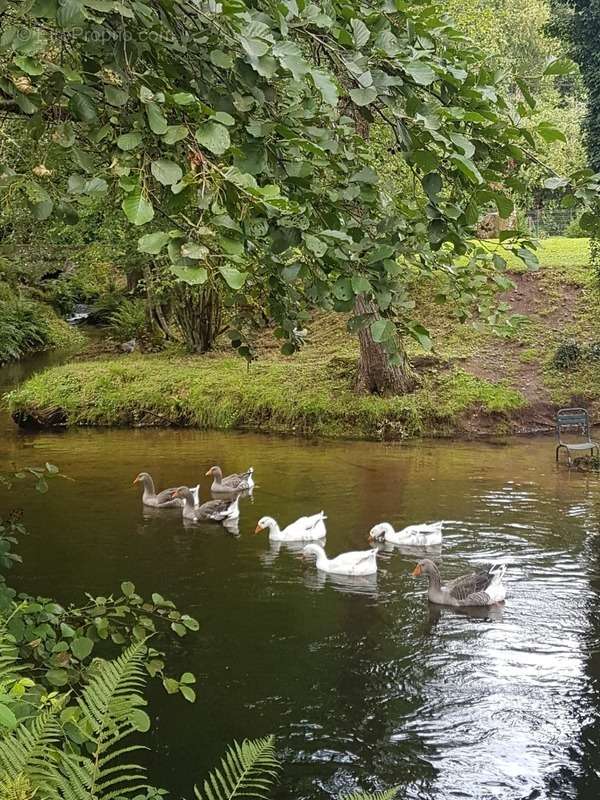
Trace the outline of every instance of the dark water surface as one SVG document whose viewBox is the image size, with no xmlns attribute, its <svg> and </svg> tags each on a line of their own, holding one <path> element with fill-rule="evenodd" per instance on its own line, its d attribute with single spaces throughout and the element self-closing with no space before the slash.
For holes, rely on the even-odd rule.
<svg viewBox="0 0 600 800">
<path fill-rule="evenodd" d="M 198 702 L 193 706 L 153 690 L 151 709 L 155 718 L 151 778 L 178 797 L 187 797 L 231 739 L 274 733 L 287 768 L 277 797 L 323 799 L 358 788 L 371 789 L 398 784 L 406 798 L 596 798 L 600 789 L 598 743 L 599 542 L 598 481 L 555 467 L 550 438 L 516 440 L 505 446 L 486 443 L 420 443 L 416 444 L 322 443 L 253 435 L 167 430 L 98 431 L 82 429 L 60 434 L 17 432 L 5 418 L 0 421 L 0 468 L 51 461 L 76 481 L 55 481 L 48 496 L 29 495 L 25 521 L 31 532 L 22 549 L 25 561 L 17 575 L 30 592 L 51 594 L 64 602 L 79 599 L 83 591 L 107 594 L 127 577 L 143 592 L 158 591 L 201 620 L 201 633 L 176 643 L 171 663 L 173 674 L 190 668 L 198 677 Z M 399 527 L 418 521 L 447 519 L 441 569 L 450 577 L 496 558 L 508 562 L 506 607 L 477 615 L 429 608 L 422 583 L 410 577 L 417 557 L 392 548 L 382 550 L 377 579 L 335 580 L 304 567 L 290 548 L 270 546 L 265 536 L 251 534 L 259 517 L 268 513 L 283 523 L 324 508 L 328 516 L 328 553 L 365 548 L 368 529 L 384 519 Z M 138 489 L 130 483 L 139 470 L 151 471 L 159 486 L 201 482 L 205 499 L 209 485 L 203 472 L 216 462 L 229 472 L 254 465 L 258 487 L 242 504 L 239 538 L 214 525 L 185 528 L 177 511 L 143 511 Z M 5 387 L 20 376 L 3 369 Z"/>
</svg>

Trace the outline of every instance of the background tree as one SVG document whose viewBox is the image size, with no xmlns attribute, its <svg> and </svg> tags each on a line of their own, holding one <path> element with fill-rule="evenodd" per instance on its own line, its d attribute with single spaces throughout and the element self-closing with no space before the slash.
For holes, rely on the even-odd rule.
<svg viewBox="0 0 600 800">
<path fill-rule="evenodd" d="M 408 335 L 427 345 L 429 335 L 414 317 L 408 292 L 415 274 L 438 278 L 447 285 L 439 299 L 450 298 L 464 316 L 487 314 L 504 260 L 472 241 L 479 215 L 492 202 L 505 217 L 513 211 L 512 193 L 523 190 L 520 173 L 544 143 L 564 138 L 549 120 L 528 121 L 534 102 L 527 90 L 516 106 L 482 52 L 430 6 L 397 4 L 384 0 L 365 8 L 359 2 L 326 5 L 229 1 L 222 5 L 101 0 L 39 0 L 26 4 L 5 0 L 1 6 L 0 101 L 13 126 L 24 124 L 33 146 L 14 150 L 0 177 L 5 202 L 23 202 L 39 221 L 54 213 L 71 220 L 81 200 L 92 195 L 117 198 L 131 224 L 151 229 L 139 239 L 139 248 L 179 280 L 198 289 L 199 304 L 204 296 L 229 308 L 230 338 L 242 355 L 252 356 L 251 330 L 259 309 L 274 322 L 286 354 L 299 348 L 310 309 L 321 308 L 350 313 L 349 331 L 369 330 L 366 339 L 387 356 L 362 364 L 363 384 L 374 391 L 404 391 L 413 384 L 402 341 Z M 380 179 L 373 151 L 356 127 L 360 117 L 370 126 L 376 119 L 391 133 L 390 153 L 402 160 L 412 179 L 413 193 Z M 514 234 L 505 239 L 528 264 L 536 265 L 527 243 Z M 66 180 L 55 180 L 55 164 L 67 158 L 75 169 Z M 570 184 L 585 203 L 589 176 L 578 174 Z M 557 72 L 557 61 L 550 61 L 544 71 Z"/>
</svg>

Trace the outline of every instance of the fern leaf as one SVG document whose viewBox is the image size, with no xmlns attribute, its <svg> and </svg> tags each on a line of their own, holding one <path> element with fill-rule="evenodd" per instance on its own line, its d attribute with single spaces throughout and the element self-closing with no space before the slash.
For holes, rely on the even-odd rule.
<svg viewBox="0 0 600 800">
<path fill-rule="evenodd" d="M 229 747 L 222 759 L 219 767 L 214 769 L 203 783 L 202 792 L 196 786 L 194 790 L 197 800 L 230 800 L 241 797 L 250 797 L 264 800 L 270 787 L 277 778 L 280 766 L 275 754 L 274 738 L 272 736 L 253 740 L 245 740 L 241 743 L 235 742 Z"/>
<path fill-rule="evenodd" d="M 399 790 L 398 785 L 385 790 L 373 793 L 357 792 L 347 795 L 343 795 L 339 800 L 394 800 Z"/>
</svg>

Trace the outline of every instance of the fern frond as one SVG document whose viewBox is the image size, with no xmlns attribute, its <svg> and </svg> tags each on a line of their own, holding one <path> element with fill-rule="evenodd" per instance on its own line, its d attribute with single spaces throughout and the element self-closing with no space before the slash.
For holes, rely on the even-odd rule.
<svg viewBox="0 0 600 800">
<path fill-rule="evenodd" d="M 371 793 L 359 791 L 348 795 L 344 795 L 340 797 L 340 800 L 394 800 L 399 790 L 398 785 L 382 791 Z"/>
<path fill-rule="evenodd" d="M 197 800 L 232 800 L 239 797 L 250 797 L 265 800 L 268 791 L 278 776 L 280 765 L 275 753 L 274 737 L 270 736 L 254 740 L 245 740 L 241 743 L 235 742 L 227 749 L 219 767 L 214 769 L 203 783 L 202 792 L 196 786 L 194 790 Z"/>
<path fill-rule="evenodd" d="M 14 779 L 20 774 L 26 774 L 34 785 L 39 786 L 53 780 L 54 772 L 48 754 L 53 751 L 61 736 L 60 727 L 54 715 L 50 712 L 45 712 L 32 720 L 30 724 L 22 723 L 13 731 L 0 740 L 0 773 Z"/>
<path fill-rule="evenodd" d="M 113 764 L 114 760 L 138 748 L 134 746 L 117 748 L 118 744 L 137 729 L 134 720 L 135 711 L 147 703 L 140 693 L 145 685 L 143 659 L 146 649 L 144 641 L 129 646 L 116 660 L 103 662 L 77 702 L 91 730 L 90 743 L 92 747 L 92 757 L 88 758 L 71 755 L 62 755 L 60 767 L 69 785 L 60 787 L 66 800 L 88 800 L 92 797 L 104 800 L 138 793 L 146 787 L 143 768 L 135 764 Z"/>
</svg>

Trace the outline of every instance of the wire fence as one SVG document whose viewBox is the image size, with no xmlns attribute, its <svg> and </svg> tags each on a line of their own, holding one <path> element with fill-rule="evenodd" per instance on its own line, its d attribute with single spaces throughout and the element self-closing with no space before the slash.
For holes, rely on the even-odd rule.
<svg viewBox="0 0 600 800">
<path fill-rule="evenodd" d="M 527 223 L 532 233 L 536 236 L 561 236 L 578 235 L 578 228 L 577 221 L 580 213 L 574 209 L 555 208 L 548 207 L 530 209 L 526 214 Z"/>
</svg>

